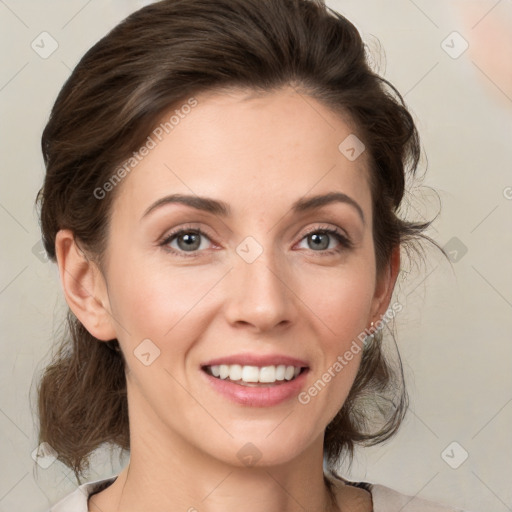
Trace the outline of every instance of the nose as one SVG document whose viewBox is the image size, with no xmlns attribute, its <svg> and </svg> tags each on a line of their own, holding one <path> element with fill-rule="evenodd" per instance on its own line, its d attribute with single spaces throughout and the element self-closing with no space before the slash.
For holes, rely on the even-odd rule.
<svg viewBox="0 0 512 512">
<path fill-rule="evenodd" d="M 277 328 L 284 329 L 294 323 L 297 317 L 297 298 L 293 292 L 293 278 L 284 258 L 276 258 L 272 250 L 266 248 L 255 260 L 251 262 L 236 254 L 234 260 L 234 265 L 227 278 L 226 287 L 228 291 L 225 307 L 226 320 L 234 327 L 248 326 L 256 332 L 267 332 Z"/>
</svg>

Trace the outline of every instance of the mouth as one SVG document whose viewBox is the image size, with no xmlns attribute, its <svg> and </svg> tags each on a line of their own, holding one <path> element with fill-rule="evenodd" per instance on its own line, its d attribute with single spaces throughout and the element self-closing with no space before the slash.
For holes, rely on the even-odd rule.
<svg viewBox="0 0 512 512">
<path fill-rule="evenodd" d="M 200 367 L 204 372 L 214 378 L 242 386 L 251 387 L 272 387 L 284 384 L 294 380 L 300 375 L 308 371 L 308 367 L 287 365 L 277 365 L 259 366 L 232 364 L 218 364 L 216 365 L 208 365 Z"/>
</svg>

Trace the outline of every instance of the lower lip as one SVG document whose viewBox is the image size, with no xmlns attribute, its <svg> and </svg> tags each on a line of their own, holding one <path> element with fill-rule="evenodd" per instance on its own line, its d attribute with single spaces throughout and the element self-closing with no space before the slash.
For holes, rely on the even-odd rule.
<svg viewBox="0 0 512 512">
<path fill-rule="evenodd" d="M 308 369 L 306 369 L 294 379 L 290 381 L 283 381 L 283 383 L 265 387 L 250 387 L 237 384 L 211 376 L 202 369 L 201 372 L 207 380 L 208 383 L 218 392 L 233 402 L 242 405 L 256 407 L 267 407 L 277 405 L 298 395 L 301 389 L 304 385 Z"/>
</svg>

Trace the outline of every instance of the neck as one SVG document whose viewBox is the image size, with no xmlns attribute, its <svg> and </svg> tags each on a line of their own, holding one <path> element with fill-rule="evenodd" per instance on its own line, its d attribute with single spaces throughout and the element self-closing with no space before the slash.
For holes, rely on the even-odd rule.
<svg viewBox="0 0 512 512">
<path fill-rule="evenodd" d="M 186 442 L 180 440 L 156 442 L 154 437 L 148 443 L 147 438 L 133 435 L 130 462 L 110 487 L 90 499 L 89 512 L 133 512 L 143 510 L 180 510 L 192 512 L 233 512 L 249 508 L 253 512 L 267 512 L 274 509 L 283 512 L 301 512 L 308 510 L 337 511 L 334 498 L 324 481 L 323 468 L 323 437 L 293 460 L 285 464 L 247 467 L 230 465 L 202 453 L 196 453 L 186 447 Z"/>
<path fill-rule="evenodd" d="M 331 493 L 324 480 L 323 465 L 323 453 L 324 431 L 301 445 L 307 448 L 300 447 L 280 431 L 253 439 L 246 433 L 246 440 L 237 439 L 225 429 L 219 428 L 218 423 L 201 424 L 204 433 L 168 426 L 141 398 L 135 407 L 129 407 L 130 423 L 130 462 L 111 486 L 90 498 L 89 512 L 138 512 L 142 510 L 179 510 L 193 512 L 233 512 L 249 508 L 253 512 L 265 512 L 276 510 L 283 512 L 303 512 L 309 510 L 336 511 Z M 270 421 L 264 432 L 275 431 L 275 421 Z M 290 458 L 285 455 L 291 451 L 295 452 Z M 187 424 L 195 424 L 189 417 Z"/>
</svg>

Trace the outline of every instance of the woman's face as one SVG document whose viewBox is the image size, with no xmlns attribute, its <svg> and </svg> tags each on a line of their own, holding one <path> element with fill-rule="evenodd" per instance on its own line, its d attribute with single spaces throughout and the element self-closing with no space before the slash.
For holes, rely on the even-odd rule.
<svg viewBox="0 0 512 512">
<path fill-rule="evenodd" d="M 323 439 L 325 427 L 343 405 L 356 375 L 361 356 L 353 341 L 362 346 L 360 334 L 387 308 L 389 279 L 377 280 L 372 231 L 372 215 L 367 156 L 346 123 L 317 101 L 289 88 L 259 96 L 245 91 L 197 95 L 195 107 L 179 109 L 179 122 L 152 133 L 147 153 L 117 186 L 104 268 L 112 325 L 126 359 L 132 443 L 141 438 L 149 446 L 198 453 L 237 465 L 248 463 L 245 454 L 268 464 L 286 463 Z M 229 372 L 231 380 L 240 380 L 240 369 L 235 364 L 256 368 L 241 368 L 244 379 L 276 381 L 246 386 L 218 378 L 207 373 Z M 281 365 L 305 368 L 296 380 L 283 379 Z M 333 201 L 309 203 L 311 197 L 339 194 Z M 175 194 L 187 197 L 188 204 L 171 200 Z M 353 354 L 351 360 L 343 356 L 348 350 Z M 172 110 L 161 122 L 170 121 Z"/>
</svg>

